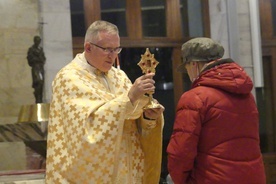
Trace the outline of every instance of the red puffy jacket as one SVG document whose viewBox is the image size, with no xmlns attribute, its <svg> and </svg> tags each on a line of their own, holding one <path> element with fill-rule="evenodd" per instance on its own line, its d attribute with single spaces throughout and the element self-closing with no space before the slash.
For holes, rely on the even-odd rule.
<svg viewBox="0 0 276 184">
<path fill-rule="evenodd" d="M 214 63 L 211 67 L 204 71 L 200 75 L 192 85 L 192 89 L 182 95 L 178 103 L 173 132 L 167 149 L 168 157 L 168 170 L 175 184 L 193 183 L 194 184 L 266 184 L 264 167 L 261 153 L 259 145 L 259 121 L 258 112 L 253 95 L 251 93 L 253 86 L 252 81 L 240 66 L 229 59 L 225 59 Z"/>
</svg>

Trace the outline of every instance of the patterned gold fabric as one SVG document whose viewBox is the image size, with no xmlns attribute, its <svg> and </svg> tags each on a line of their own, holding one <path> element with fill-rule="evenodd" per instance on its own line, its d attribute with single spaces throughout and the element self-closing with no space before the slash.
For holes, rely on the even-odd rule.
<svg viewBox="0 0 276 184">
<path fill-rule="evenodd" d="M 136 104 L 131 104 L 127 95 L 128 91 L 132 84 L 123 71 L 112 68 L 107 74 L 99 75 L 86 61 L 83 54 L 78 54 L 75 59 L 58 73 L 53 83 L 53 96 L 50 108 L 50 113 L 48 129 L 47 150 L 46 183 L 50 184 L 67 183 L 92 184 L 158 184 L 161 170 L 162 139 L 163 117 L 158 118 L 155 126 L 151 126 L 154 122 L 146 120 L 141 117 L 143 107 L 148 102 L 148 98 L 144 97 L 138 100 Z M 105 81 L 108 83 L 103 82 L 103 76 Z"/>
</svg>

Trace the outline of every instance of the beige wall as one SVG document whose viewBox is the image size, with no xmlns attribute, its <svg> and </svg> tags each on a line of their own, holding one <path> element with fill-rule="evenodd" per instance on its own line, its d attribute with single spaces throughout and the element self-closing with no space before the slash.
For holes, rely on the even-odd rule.
<svg viewBox="0 0 276 184">
<path fill-rule="evenodd" d="M 38 34 L 38 5 L 37 0 L 30 0 L 26 1 L 16 0 L 1 0 L 0 7 L 0 63 L 0 124 L 16 122 L 19 111 L 22 104 L 34 103 L 33 91 L 31 87 L 31 69 L 27 63 L 26 56 L 28 48 L 32 45 L 34 35 Z M 16 142 L 14 143 L 0 143 L 0 170 L 5 170 L 24 169 L 26 164 L 25 161 L 25 145 L 21 142 Z"/>
<path fill-rule="evenodd" d="M 51 96 L 51 83 L 58 70 L 72 60 L 72 43 L 71 32 L 70 11 L 69 0 L 0 0 L 0 81 L 0 124 L 16 123 L 21 106 L 35 103 L 35 99 L 33 93 L 31 73 L 31 69 L 26 60 L 28 48 L 33 45 L 33 37 L 39 34 L 42 38 L 42 46 L 44 50 L 46 58 L 45 71 L 44 103 L 49 103 Z M 26 168 L 26 152 L 24 142 L 0 142 L 0 170 L 21 170 Z M 43 28 L 39 22 L 43 22 Z"/>
<path fill-rule="evenodd" d="M 19 107 L 23 104 L 34 103 L 33 91 L 31 87 L 31 69 L 27 63 L 26 56 L 28 48 L 32 45 L 34 35 L 38 34 L 38 7 L 37 0 L 30 0 L 26 1 L 16 0 L 1 0 L 0 7 L 0 59 L 0 110 L 0 123 L 8 123 L 17 121 L 17 116 L 19 112 Z"/>
</svg>

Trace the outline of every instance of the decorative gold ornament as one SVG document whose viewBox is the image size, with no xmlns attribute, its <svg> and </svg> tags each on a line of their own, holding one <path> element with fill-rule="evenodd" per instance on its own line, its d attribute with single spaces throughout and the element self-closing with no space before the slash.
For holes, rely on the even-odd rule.
<svg viewBox="0 0 276 184">
<path fill-rule="evenodd" d="M 148 47 L 143 55 L 141 55 L 141 59 L 138 64 L 142 71 L 142 73 L 154 73 L 157 71 L 155 70 L 156 66 L 160 63 L 154 58 L 154 54 L 151 54 L 149 50 L 149 48 Z M 153 96 L 154 91 L 148 93 L 150 99 L 148 104 L 143 108 L 145 109 L 149 109 L 160 108 L 161 106 L 157 103 L 154 101 Z"/>
<path fill-rule="evenodd" d="M 49 117 L 49 113 L 50 105 L 49 103 L 35 103 L 37 104 L 23 105 L 22 105 L 20 110 L 18 118 L 18 122 L 47 122 Z"/>
</svg>

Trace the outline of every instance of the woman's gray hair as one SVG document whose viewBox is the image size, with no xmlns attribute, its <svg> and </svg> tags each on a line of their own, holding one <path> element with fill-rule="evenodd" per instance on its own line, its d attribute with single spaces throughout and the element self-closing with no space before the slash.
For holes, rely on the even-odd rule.
<svg viewBox="0 0 276 184">
<path fill-rule="evenodd" d="M 101 20 L 100 20 L 93 22 L 89 27 L 86 32 L 85 37 L 85 42 L 88 42 L 93 41 L 99 38 L 99 32 L 105 32 L 111 34 L 118 34 L 119 36 L 119 31 L 117 26 L 109 22 Z"/>
</svg>

